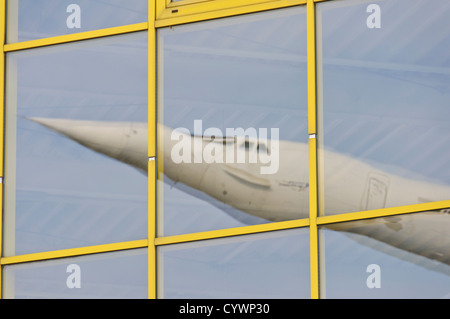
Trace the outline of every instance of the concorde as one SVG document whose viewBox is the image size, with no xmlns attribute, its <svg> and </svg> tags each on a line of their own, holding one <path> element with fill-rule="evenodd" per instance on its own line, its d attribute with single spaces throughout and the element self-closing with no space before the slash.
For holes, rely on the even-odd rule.
<svg viewBox="0 0 450 319">
<path fill-rule="evenodd" d="M 307 158 L 308 147 L 305 143 L 229 137 L 196 136 L 159 125 L 157 133 L 164 137 L 158 144 L 159 154 L 164 154 L 158 160 L 163 162 L 164 176 L 175 183 L 175 187 L 183 185 L 196 190 L 249 215 L 256 216 L 269 221 L 282 221 L 309 217 L 308 163 L 301 160 Z M 341 213 L 406 205 L 450 199 L 450 186 L 409 179 L 382 171 L 357 159 L 330 151 L 324 151 L 323 158 L 327 160 L 326 181 L 324 196 L 328 212 Z M 433 263 L 423 266 L 432 268 L 437 264 L 442 264 L 439 270 L 450 275 L 450 219 L 449 209 L 423 213 L 399 215 L 383 218 L 384 223 L 377 223 L 372 219 L 328 225 L 328 228 L 373 239 L 399 249 L 410 252 L 415 256 L 422 256 Z M 148 156 L 147 151 L 148 130 L 146 123 L 128 122 L 104 122 L 64 119 L 28 118 L 33 121 L 69 138 L 92 150 L 132 166 L 147 173 Z M 266 156 L 264 161 L 251 162 L 250 152 L 263 152 Z M 275 164 L 269 161 L 277 161 L 276 170 L 268 174 L 261 174 L 261 168 Z M 190 160 L 182 153 L 191 150 Z M 237 160 L 243 153 L 246 160 L 242 162 Z M 272 152 L 279 152 L 276 157 L 267 157 Z M 346 183 L 341 187 L 345 177 Z"/>
</svg>

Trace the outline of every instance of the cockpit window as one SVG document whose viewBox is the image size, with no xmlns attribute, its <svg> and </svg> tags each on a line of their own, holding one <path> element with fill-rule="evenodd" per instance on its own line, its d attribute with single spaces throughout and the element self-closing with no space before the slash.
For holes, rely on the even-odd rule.
<svg viewBox="0 0 450 319">
<path fill-rule="evenodd" d="M 257 149 L 258 153 L 260 151 L 267 152 L 267 149 L 265 145 L 263 144 L 259 144 L 258 142 Z"/>
<path fill-rule="evenodd" d="M 249 141 L 245 141 L 242 145 L 241 143 L 241 148 L 245 149 L 246 150 L 252 149 L 254 144 L 254 143 Z"/>
<path fill-rule="evenodd" d="M 248 141 L 244 141 L 240 146 L 241 149 L 245 149 L 247 151 L 251 150 L 255 150 L 255 142 Z M 256 151 L 258 152 L 262 152 L 266 154 L 270 154 L 270 152 L 266 145 L 262 143 L 257 143 L 256 146 Z"/>
<path fill-rule="evenodd" d="M 266 154 L 270 154 L 270 152 L 265 144 L 262 144 L 258 143 L 257 148 L 257 152 L 262 152 Z"/>
</svg>

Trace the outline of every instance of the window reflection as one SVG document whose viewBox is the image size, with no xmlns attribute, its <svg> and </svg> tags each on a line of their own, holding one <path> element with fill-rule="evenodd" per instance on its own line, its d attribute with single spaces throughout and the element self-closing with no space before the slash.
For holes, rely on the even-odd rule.
<svg viewBox="0 0 450 319">
<path fill-rule="evenodd" d="M 159 64 L 159 151 L 160 183 L 158 187 L 159 199 L 159 235 L 170 235 L 308 217 L 308 188 L 290 187 L 297 184 L 308 185 L 307 126 L 306 27 L 305 11 L 303 6 L 286 10 L 226 19 L 158 30 Z"/>
<path fill-rule="evenodd" d="M 147 285 L 147 249 L 137 249 L 125 251 L 99 254 L 86 256 L 28 263 L 17 265 L 3 266 L 3 292 L 4 298 L 25 299 L 146 299 L 148 290 Z"/>
<path fill-rule="evenodd" d="M 75 1 L 69 0 L 9 0 L 7 3 L 7 42 L 10 43 L 37 39 L 80 32 L 88 31 L 145 22 L 147 21 L 148 4 L 148 0 L 79 0 Z"/>
<path fill-rule="evenodd" d="M 323 187 L 321 197 L 321 214 L 334 214 L 446 200 L 450 199 L 450 173 L 447 167 L 450 156 L 450 113 L 448 88 L 450 84 L 450 66 L 447 53 L 450 47 L 448 16 L 450 9 L 448 1 L 442 0 L 434 1 L 432 5 L 424 0 L 400 0 L 396 1 L 377 1 L 375 6 L 363 1 L 332 1 L 318 4 L 318 22 L 319 78 L 323 81 L 319 84 L 320 132 L 319 169 Z"/>
<path fill-rule="evenodd" d="M 321 252 L 322 260 L 321 279 L 322 287 L 321 296 L 328 298 L 450 298 L 450 252 L 448 243 L 450 238 L 448 215 L 443 211 L 435 211 L 384 217 L 373 219 L 332 224 L 322 227 L 320 234 L 324 244 Z"/>
<path fill-rule="evenodd" d="M 5 256 L 140 239 L 146 238 L 147 202 L 147 126 L 143 119 L 147 119 L 147 35 L 145 32 L 11 53 L 7 54 L 7 82 L 5 202 Z"/>
<path fill-rule="evenodd" d="M 191 299 L 200 298 L 268 298 L 273 299 L 310 298 L 309 257 L 309 234 L 307 229 L 295 229 L 297 230 L 279 231 L 269 233 L 203 241 L 194 243 L 163 246 L 158 249 L 160 275 L 159 298 L 187 298 Z"/>
</svg>

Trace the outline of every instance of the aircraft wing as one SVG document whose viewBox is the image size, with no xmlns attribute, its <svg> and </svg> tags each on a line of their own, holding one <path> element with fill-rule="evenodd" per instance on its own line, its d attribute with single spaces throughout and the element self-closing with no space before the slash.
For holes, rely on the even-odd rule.
<svg viewBox="0 0 450 319">
<path fill-rule="evenodd" d="M 361 244 L 382 252 L 413 263 L 429 269 L 450 275 L 450 217 L 449 210 L 442 210 L 407 214 L 385 217 L 332 224 L 325 227 L 326 228 L 335 231 L 343 232 L 351 238 Z"/>
</svg>

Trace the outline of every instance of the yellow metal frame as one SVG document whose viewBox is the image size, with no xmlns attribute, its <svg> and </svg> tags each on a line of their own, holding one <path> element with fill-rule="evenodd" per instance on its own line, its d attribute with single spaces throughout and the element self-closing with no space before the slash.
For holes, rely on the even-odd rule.
<svg viewBox="0 0 450 319">
<path fill-rule="evenodd" d="M 148 148 L 148 237 L 141 240 L 45 252 L 7 257 L 3 257 L 2 251 L 3 209 L 0 218 L 0 266 L 59 258 L 70 257 L 147 247 L 148 251 L 148 298 L 152 299 L 157 298 L 157 250 L 158 246 L 187 242 L 296 228 L 310 228 L 310 262 L 311 298 L 315 299 L 320 298 L 319 227 L 328 224 L 434 210 L 446 209 L 450 207 L 450 200 L 360 212 L 327 216 L 320 216 L 318 212 L 318 198 L 319 188 L 317 158 L 317 136 L 316 49 L 315 3 L 329 0 L 186 0 L 174 2 L 167 0 L 148 0 L 148 22 L 80 33 L 17 43 L 5 44 L 5 35 L 6 21 L 5 16 L 6 0 L 0 0 L 0 40 L 3 48 L 0 60 L 0 88 L 1 100 L 0 125 L 4 126 L 5 53 L 15 51 L 135 32 L 148 30 L 148 125 L 149 129 Z M 157 201 L 156 192 L 157 170 L 156 125 L 157 121 L 156 114 L 156 73 L 157 68 L 156 55 L 156 28 L 220 18 L 292 6 L 306 5 L 307 19 L 307 55 L 308 101 L 310 211 L 309 218 L 297 220 L 195 233 L 174 236 L 156 237 L 156 207 Z M 3 181 L 4 135 L 0 129 L 0 176 Z M 2 194 L 0 202 L 3 202 L 3 184 L 0 183 Z M 0 271 L 0 287 L 2 282 L 2 271 Z"/>
<path fill-rule="evenodd" d="M 107 36 L 118 35 L 132 32 L 143 31 L 148 29 L 148 23 L 142 23 L 124 26 L 110 28 L 70 34 L 41 39 L 26 41 L 17 43 L 5 44 L 4 47 L 4 52 L 8 52 L 34 48 L 78 41 L 89 39 L 93 39 Z"/>
<path fill-rule="evenodd" d="M 305 4 L 307 0 L 203 0 L 189 0 L 173 2 L 169 0 L 156 0 L 157 5 L 155 27 L 171 26 L 180 24 L 213 19 L 250 13 L 297 5 Z"/>
<path fill-rule="evenodd" d="M 148 299 L 156 299 L 157 283 L 156 262 L 156 248 L 155 244 L 156 232 L 156 187 L 157 175 L 156 158 L 157 154 L 156 145 L 156 125 L 157 121 L 156 114 L 156 62 L 156 29 L 154 25 L 156 8 L 154 1 L 149 0 L 148 3 L 148 88 L 148 175 Z"/>
<path fill-rule="evenodd" d="M 1 203 L 0 210 L 0 300 L 2 297 L 2 273 L 1 262 L 3 254 L 3 196 L 4 158 L 4 120 L 5 80 L 5 53 L 2 49 L 0 60 L 0 122 L 1 127 L 0 140 L 0 159 L 1 163 L 0 170 L 0 174 L 1 182 L 0 187 L 1 191 L 0 202 Z M 5 42 L 6 14 L 6 0 L 0 0 L 0 44 L 4 47 Z"/>
</svg>

